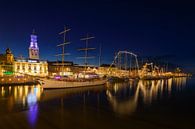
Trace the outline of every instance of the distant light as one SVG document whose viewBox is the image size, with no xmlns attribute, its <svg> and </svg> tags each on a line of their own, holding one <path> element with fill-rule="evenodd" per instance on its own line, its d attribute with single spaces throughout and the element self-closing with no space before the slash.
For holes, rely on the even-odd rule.
<svg viewBox="0 0 195 129">
<path fill-rule="evenodd" d="M 29 63 L 37 63 L 37 61 L 35 60 L 28 60 Z"/>
<path fill-rule="evenodd" d="M 60 77 L 62 76 L 55 76 L 55 80 L 56 78 L 57 80 L 62 78 Z"/>
</svg>

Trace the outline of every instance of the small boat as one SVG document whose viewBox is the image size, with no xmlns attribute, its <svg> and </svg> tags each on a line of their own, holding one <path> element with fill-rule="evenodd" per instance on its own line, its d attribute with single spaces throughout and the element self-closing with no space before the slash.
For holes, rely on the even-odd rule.
<svg viewBox="0 0 195 129">
<path fill-rule="evenodd" d="M 67 80 L 58 80 L 47 78 L 43 78 L 45 79 L 38 80 L 44 89 L 56 89 L 71 88 L 86 87 L 93 86 L 97 86 L 104 85 L 107 81 L 107 79 L 106 78 L 92 79 L 83 79 Z"/>
<path fill-rule="evenodd" d="M 125 77 L 118 77 L 110 76 L 112 77 L 108 77 L 108 81 L 111 83 L 117 83 L 124 82 L 128 82 L 129 80 L 129 78 Z"/>
</svg>

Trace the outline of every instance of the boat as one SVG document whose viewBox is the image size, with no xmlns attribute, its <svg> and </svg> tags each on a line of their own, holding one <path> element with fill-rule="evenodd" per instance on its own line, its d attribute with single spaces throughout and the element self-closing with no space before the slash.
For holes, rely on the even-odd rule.
<svg viewBox="0 0 195 129">
<path fill-rule="evenodd" d="M 142 80 L 161 80 L 173 78 L 170 76 L 151 76 L 147 75 L 149 76 L 144 76 L 139 79 Z"/>
<path fill-rule="evenodd" d="M 57 75 L 57 76 L 40 79 L 38 80 L 44 89 L 52 89 L 69 88 L 86 87 L 93 86 L 97 86 L 105 84 L 107 81 L 108 80 L 104 77 L 101 77 L 93 72 L 91 74 L 91 72 L 87 70 L 89 65 L 88 64 L 87 59 L 90 59 L 94 57 L 88 56 L 88 52 L 89 50 L 93 50 L 96 48 L 89 48 L 88 45 L 88 40 L 95 38 L 93 37 L 89 37 L 88 33 L 86 37 L 87 38 L 83 38 L 80 40 L 85 41 L 87 47 L 83 48 L 77 50 L 86 52 L 84 57 L 80 57 L 82 60 L 83 58 L 85 62 L 84 66 L 84 70 L 77 73 L 73 73 L 73 76 L 63 76 Z M 70 43 L 68 41 L 67 43 L 65 37 L 66 33 L 71 29 L 68 29 L 65 27 L 63 32 L 59 33 L 60 34 L 64 34 L 64 43 L 57 45 L 63 48 L 62 54 L 58 54 L 57 56 L 62 56 L 62 67 L 64 67 L 64 56 L 68 54 L 63 52 L 65 52 L 64 47 L 66 45 Z"/>
<path fill-rule="evenodd" d="M 129 78 L 125 77 L 118 77 L 110 76 L 112 77 L 108 77 L 108 81 L 111 83 L 117 83 L 124 82 L 128 82 L 129 80 Z"/>
<path fill-rule="evenodd" d="M 48 78 L 44 78 L 39 80 L 38 80 L 40 84 L 41 84 L 44 89 L 56 89 L 71 88 L 77 88 L 82 87 L 97 86 L 104 85 L 107 81 L 107 79 L 106 78 L 90 79 L 80 79 L 64 80 L 59 80 Z"/>
</svg>

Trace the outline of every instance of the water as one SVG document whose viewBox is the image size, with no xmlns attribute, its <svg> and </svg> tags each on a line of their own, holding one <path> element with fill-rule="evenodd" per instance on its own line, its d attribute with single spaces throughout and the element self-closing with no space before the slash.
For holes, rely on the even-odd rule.
<svg viewBox="0 0 195 129">
<path fill-rule="evenodd" d="M 136 129 L 160 129 L 193 129 L 194 125 L 195 105 L 195 78 L 178 78 L 174 79 L 155 81 L 131 81 L 128 83 L 108 84 L 105 86 L 82 88 L 54 90 L 43 90 L 40 85 L 34 86 L 10 86 L 0 87 L 0 129 L 32 129 L 36 128 L 41 129 L 65 129 L 65 128 L 69 129 L 73 128 L 78 129 L 80 128 L 85 129 L 131 129 L 129 128 Z"/>
</svg>

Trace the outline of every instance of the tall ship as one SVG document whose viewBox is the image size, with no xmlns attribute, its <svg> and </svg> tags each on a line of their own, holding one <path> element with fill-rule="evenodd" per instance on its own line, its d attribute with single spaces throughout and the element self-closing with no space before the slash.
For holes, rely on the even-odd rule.
<svg viewBox="0 0 195 129">
<path fill-rule="evenodd" d="M 94 72 L 88 70 L 89 67 L 91 67 L 88 62 L 88 59 L 91 59 L 95 57 L 89 56 L 88 52 L 89 50 L 93 50 L 96 48 L 89 48 L 89 40 L 90 40 L 96 37 L 89 36 L 87 33 L 86 37 L 80 39 L 81 41 L 85 41 L 85 47 L 83 48 L 77 49 L 80 51 L 84 51 L 84 56 L 80 57 L 77 58 L 85 60 L 84 61 L 84 65 L 82 66 L 82 70 L 79 70 L 79 72 L 72 73 L 74 74 L 70 76 L 66 76 L 56 75 L 51 77 L 45 78 L 39 80 L 40 83 L 44 89 L 50 89 L 67 88 L 75 88 L 80 87 L 97 86 L 102 85 L 106 83 L 107 81 L 108 80 L 104 77 L 101 77 L 97 74 Z M 61 47 L 62 47 L 62 54 L 57 54 L 56 56 L 62 56 L 61 67 L 64 67 L 65 65 L 65 59 L 64 59 L 66 55 L 70 55 L 70 54 L 65 52 L 65 46 L 71 43 L 69 42 L 67 42 L 66 39 L 66 33 L 71 30 L 65 27 L 63 31 L 58 34 L 63 35 L 63 43 L 56 46 Z"/>
</svg>

